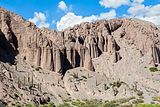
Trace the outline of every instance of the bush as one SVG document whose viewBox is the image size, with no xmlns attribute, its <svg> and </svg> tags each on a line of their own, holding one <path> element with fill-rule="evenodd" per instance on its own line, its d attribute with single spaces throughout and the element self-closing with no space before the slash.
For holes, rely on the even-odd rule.
<svg viewBox="0 0 160 107">
<path fill-rule="evenodd" d="M 58 106 L 56 107 L 70 107 L 70 104 L 65 102 L 66 103 L 61 104 Z"/>
<path fill-rule="evenodd" d="M 26 104 L 25 107 L 37 107 L 35 105 L 31 104 Z"/>
<path fill-rule="evenodd" d="M 41 107 L 57 107 L 52 103 L 48 103 L 48 104 L 38 106 Z"/>
<path fill-rule="evenodd" d="M 134 107 L 160 107 L 160 104 L 139 104 Z"/>
<path fill-rule="evenodd" d="M 25 105 L 25 107 L 57 107 L 53 104 L 55 103 L 47 103 L 49 104 L 40 105 L 28 104 Z"/>
<path fill-rule="evenodd" d="M 62 105 L 61 103 L 59 106 L 56 107 L 160 107 L 160 104 L 143 104 L 144 101 L 141 99 L 135 99 L 135 97 L 132 97 L 128 98 L 124 98 L 117 100 L 107 101 L 103 102 L 100 100 L 92 99 L 94 100 L 87 100 L 87 99 L 82 101 L 80 100 L 66 100 L 66 103 L 65 101 Z M 127 102 L 131 102 L 129 101 L 132 100 L 134 101 L 133 104 Z M 42 106 L 45 107 L 51 107 L 49 106 Z"/>
<path fill-rule="evenodd" d="M 124 82 L 119 80 L 117 81 L 116 81 L 112 83 L 110 83 L 110 86 L 119 88 L 123 83 L 124 85 Z"/>
<path fill-rule="evenodd" d="M 144 100 L 140 99 L 136 99 L 135 100 L 134 99 L 132 103 L 134 104 L 137 104 L 144 103 Z"/>
<path fill-rule="evenodd" d="M 122 104 L 123 103 L 129 102 L 130 100 L 130 98 L 126 99 L 128 98 L 122 98 L 118 100 L 117 101 Z"/>
<path fill-rule="evenodd" d="M 78 73 L 73 72 L 75 73 L 71 74 L 70 74 L 73 78 L 78 79 Z"/>
<path fill-rule="evenodd" d="M 18 102 L 16 102 L 16 107 L 21 107 L 21 104 Z M 0 107 L 1 107 L 1 106 L 0 105 Z"/>
<path fill-rule="evenodd" d="M 155 67 L 151 67 L 149 68 L 150 72 L 155 72 L 160 71 Z"/>
<path fill-rule="evenodd" d="M 153 97 L 153 101 L 155 101 L 160 102 L 160 96 L 155 96 L 157 97 Z"/>
<path fill-rule="evenodd" d="M 106 103 L 102 106 L 105 107 L 118 107 L 120 105 L 118 104 L 117 104 L 109 102 L 110 103 Z"/>
</svg>

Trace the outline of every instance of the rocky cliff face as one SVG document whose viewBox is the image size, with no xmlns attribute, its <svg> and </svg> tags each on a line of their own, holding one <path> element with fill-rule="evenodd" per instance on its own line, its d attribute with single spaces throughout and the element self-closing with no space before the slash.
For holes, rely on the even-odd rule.
<svg viewBox="0 0 160 107">
<path fill-rule="evenodd" d="M 118 60 L 122 59 L 119 52 L 120 48 L 116 42 L 112 34 L 115 30 L 122 26 L 122 24 L 130 20 L 126 19 L 116 19 L 108 21 L 103 20 L 93 23 L 83 23 L 72 28 L 65 29 L 65 30 L 61 32 L 51 31 L 47 29 L 40 29 L 36 28 L 36 26 L 30 22 L 26 21 L 21 17 L 14 14 L 1 8 L 0 10 L 1 14 L 1 31 L 5 37 L 6 39 L 12 46 L 15 51 L 19 52 L 19 56 L 17 60 L 21 59 L 21 60 L 25 61 L 30 64 L 35 66 L 39 66 L 43 68 L 51 71 L 60 72 L 64 74 L 67 69 L 69 69 L 77 67 L 85 67 L 90 70 L 94 70 L 94 68 L 91 59 L 99 56 L 104 52 L 108 52 L 112 58 L 112 59 L 115 64 Z M 125 31 L 123 32 L 119 32 L 121 33 L 125 33 Z M 153 58 L 157 61 L 155 57 Z"/>
<path fill-rule="evenodd" d="M 112 32 L 122 25 L 123 20 L 103 21 L 102 21 L 90 24 L 88 23 L 84 23 L 80 25 L 78 25 L 73 28 L 69 28 L 61 32 L 51 31 L 44 29 L 43 30 L 36 28 L 36 26 L 30 22 L 26 21 L 22 18 L 8 11 L 4 10 L 1 7 L 1 31 L 3 32 L 6 39 L 9 43 L 10 44 L 12 44 L 14 49 L 19 52 L 19 58 L 20 58 L 30 64 L 35 66 L 39 66 L 45 69 L 52 71 L 64 73 L 67 69 L 69 69 L 77 67 L 85 67 L 90 70 L 94 70 L 91 59 L 94 58 L 98 57 L 103 52 L 109 52 L 112 57 L 113 55 L 113 62 L 118 62 L 116 61 L 120 60 L 120 56 L 117 51 L 119 50 L 119 48 L 110 32 Z"/>
<path fill-rule="evenodd" d="M 69 75 L 64 76 L 69 69 L 77 69 L 83 67 L 88 70 L 80 69 L 87 72 L 89 71 L 96 71 L 93 74 L 98 75 L 99 72 L 107 76 L 103 79 L 109 82 L 108 79 L 114 80 L 123 79 L 126 83 L 131 80 L 130 84 L 134 83 L 134 79 L 129 79 L 122 74 L 130 75 L 135 79 L 140 76 L 131 75 L 133 74 L 145 70 L 144 67 L 154 66 L 158 67 L 160 64 L 160 30 L 156 26 L 151 23 L 142 21 L 137 19 L 127 19 L 127 18 L 107 20 L 101 20 L 96 22 L 90 23 L 85 22 L 70 28 L 64 29 L 62 32 L 46 29 L 45 28 L 41 29 L 37 28 L 34 24 L 30 22 L 25 20 L 21 17 L 2 8 L 0 8 L 0 61 L 11 64 L 14 72 L 23 70 L 30 71 L 31 67 L 34 68 L 38 67 L 47 73 L 57 73 L 65 78 L 64 84 L 62 83 L 68 92 L 70 89 L 74 99 L 78 97 L 73 93 L 71 87 L 67 86 L 72 86 L 69 81 Z M 45 88 L 50 92 L 54 93 L 53 91 L 59 93 L 57 90 L 65 91 L 58 87 L 55 91 L 52 84 L 43 78 L 44 75 L 38 77 L 35 71 L 35 80 L 43 83 Z M 74 85 L 80 90 L 81 89 L 85 90 L 83 86 Z M 93 90 L 94 93 L 94 87 L 87 86 L 87 90 Z M 99 95 L 97 91 L 96 96 L 101 95 L 100 99 L 104 97 L 103 92 Z M 57 99 L 53 101 L 61 101 L 59 97 L 55 94 Z M 57 81 L 53 79 L 55 79 L 60 76 L 55 76 L 50 80 Z M 82 98 L 81 94 L 83 93 L 79 93 L 78 98 Z M 94 95 L 87 94 L 88 96 L 93 97 Z M 46 74 L 46 78 L 51 77 Z M 58 85 L 60 80 L 58 78 Z M 158 86 L 160 84 L 154 83 Z M 144 80 L 148 77 L 144 74 L 146 77 Z M 151 88 L 157 88 L 154 86 Z M 88 75 L 92 74 L 91 72 Z M 97 76 L 98 78 L 101 76 Z M 90 83 L 90 79 L 88 83 Z M 59 95 L 63 95 L 62 93 Z M 110 94 L 106 94 L 107 96 Z"/>
</svg>

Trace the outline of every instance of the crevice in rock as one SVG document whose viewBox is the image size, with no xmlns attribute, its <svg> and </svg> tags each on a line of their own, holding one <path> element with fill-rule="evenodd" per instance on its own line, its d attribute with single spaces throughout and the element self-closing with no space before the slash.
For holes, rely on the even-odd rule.
<svg viewBox="0 0 160 107">
<path fill-rule="evenodd" d="M 6 63 L 7 62 L 13 64 L 15 63 L 15 58 L 18 53 L 17 49 L 18 45 L 14 46 L 15 45 L 11 45 L 13 44 L 9 42 L 6 38 L 2 31 L 0 29 L 0 42 L 1 40 L 0 45 L 0 52 L 1 50 L 0 55 L 0 59 L 1 61 Z M 17 41 L 16 35 L 15 37 L 14 35 L 14 40 Z"/>
</svg>

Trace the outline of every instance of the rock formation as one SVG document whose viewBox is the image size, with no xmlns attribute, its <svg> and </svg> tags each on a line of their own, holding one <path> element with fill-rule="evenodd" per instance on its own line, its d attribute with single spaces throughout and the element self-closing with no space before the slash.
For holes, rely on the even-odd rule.
<svg viewBox="0 0 160 107">
<path fill-rule="evenodd" d="M 20 92 L 25 90 L 26 96 L 27 96 L 24 100 L 28 99 L 32 99 L 32 94 L 38 95 L 41 97 L 45 95 L 45 92 L 53 94 L 49 96 L 55 102 L 62 102 L 63 99 L 67 99 L 68 95 L 71 94 L 73 98 L 81 98 L 85 96 L 91 98 L 91 97 L 101 99 L 105 97 L 114 99 L 116 96 L 131 96 L 132 94 L 130 87 L 134 86 L 137 81 L 139 81 L 138 88 L 146 92 L 145 96 L 152 96 L 160 92 L 159 83 L 156 81 L 160 81 L 158 76 L 149 72 L 146 73 L 147 69 L 146 68 L 151 66 L 160 67 L 160 31 L 156 26 L 151 23 L 136 19 L 128 19 L 126 18 L 96 21 L 91 23 L 85 22 L 63 30 L 61 31 L 50 30 L 45 28 L 39 29 L 32 23 L 15 14 L 0 7 L 0 65 L 4 66 L 2 70 L 2 74 L 5 74 L 5 80 L 12 82 L 5 87 L 13 86 L 16 87 L 14 91 L 19 92 L 18 96 L 23 100 Z M 106 89 L 106 84 L 108 84 L 114 80 L 119 80 L 119 79 L 123 80 L 127 85 L 116 90 Z M 118 90 L 124 93 L 122 94 L 115 94 L 113 95 L 109 92 Z M 72 94 L 72 88 L 68 86 L 73 86 L 76 92 Z M 4 81 L 0 81 L 0 85 L 6 85 Z M 28 88 L 32 82 L 33 86 Z M 87 85 L 83 86 L 86 81 Z M 27 74 L 29 78 L 25 78 Z M 123 92 L 127 89 L 127 93 Z M 5 96 L 5 100 L 9 99 Z M 25 83 L 27 79 L 28 84 Z M 148 90 L 145 89 L 149 86 Z M 33 77 L 30 77 L 31 73 Z M 154 93 L 150 92 L 154 90 Z M 16 102 L 14 99 L 12 102 Z M 94 71 L 96 72 L 89 72 Z"/>
<path fill-rule="evenodd" d="M 86 48 L 85 51 L 85 56 L 84 63 L 84 67 L 88 69 L 89 70 L 94 71 L 94 67 L 92 61 L 92 59 L 89 52 L 88 48 Z"/>
<path fill-rule="evenodd" d="M 124 23 L 130 20 L 126 19 L 115 19 L 107 21 L 101 21 L 90 24 L 88 23 L 83 23 L 72 28 L 65 29 L 63 32 L 59 32 L 42 29 L 42 30 L 35 27 L 35 25 L 30 22 L 26 21 L 21 17 L 14 14 L 1 8 L 0 10 L 1 18 L 1 31 L 4 35 L 6 39 L 13 48 L 16 51 L 20 53 L 19 56 L 26 60 L 26 61 L 32 65 L 42 67 L 43 69 L 47 69 L 51 71 L 56 70 L 54 71 L 58 72 L 57 70 L 61 68 L 64 71 L 63 67 L 69 66 L 65 63 L 61 64 L 58 60 L 67 59 L 70 66 L 70 67 L 67 68 L 73 68 L 81 66 L 82 68 L 84 65 L 85 60 L 84 56 L 88 56 L 84 51 L 87 46 L 90 56 L 92 59 L 101 56 L 99 55 L 106 51 L 110 55 L 113 62 L 116 62 L 121 59 L 120 52 L 118 52 L 120 48 L 116 42 L 112 34 L 116 30 L 121 27 L 123 23 Z M 157 63 L 155 64 L 159 63 L 159 50 L 156 46 L 155 48 L 152 48 L 154 62 Z M 63 55 L 59 55 L 57 51 L 55 51 L 55 48 L 59 49 L 60 53 Z M 62 52 L 61 52 L 62 50 L 67 52 Z M 131 38 L 129 37 L 125 36 L 127 37 L 125 38 Z M 67 58 L 62 58 L 62 57 L 66 57 Z M 17 45 L 17 41 L 19 41 L 18 43 Z M 64 53 L 67 55 L 62 54 Z"/>
</svg>

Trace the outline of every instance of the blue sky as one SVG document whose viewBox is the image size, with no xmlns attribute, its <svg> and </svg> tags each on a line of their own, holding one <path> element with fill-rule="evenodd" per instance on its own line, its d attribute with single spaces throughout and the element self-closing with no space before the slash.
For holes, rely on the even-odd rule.
<svg viewBox="0 0 160 107">
<path fill-rule="evenodd" d="M 67 27 L 75 25 L 85 21 L 89 22 L 101 19 L 109 19 L 117 17 L 134 17 L 153 22 L 154 23 L 158 25 L 160 25 L 160 0 L 0 0 L 0 6 L 4 8 L 22 16 L 27 20 L 29 20 L 36 24 L 39 27 L 48 27 L 48 28 L 61 30 Z"/>
</svg>

